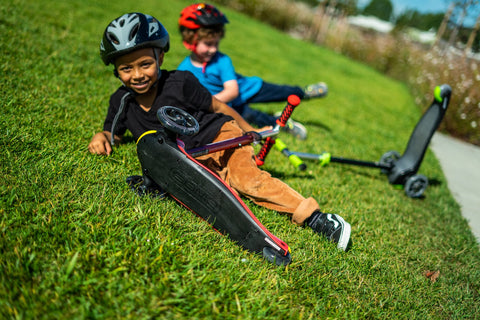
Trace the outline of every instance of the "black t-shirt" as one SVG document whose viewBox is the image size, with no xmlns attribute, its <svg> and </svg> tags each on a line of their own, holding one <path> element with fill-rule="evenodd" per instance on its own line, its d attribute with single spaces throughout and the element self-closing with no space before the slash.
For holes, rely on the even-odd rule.
<svg viewBox="0 0 480 320">
<path fill-rule="evenodd" d="M 164 106 L 172 106 L 184 110 L 193 116 L 199 123 L 200 129 L 197 135 L 191 136 L 181 136 L 179 137 L 185 144 L 186 149 L 202 146 L 213 141 L 219 130 L 225 122 L 232 120 L 230 116 L 209 111 L 212 103 L 212 97 L 208 90 L 200 84 L 196 77 L 188 71 L 170 71 L 162 70 L 158 84 L 157 96 L 151 108 L 148 112 L 144 111 L 134 99 L 133 95 L 126 99 L 124 108 L 115 126 L 115 135 L 123 135 L 128 128 L 136 141 L 144 132 L 151 130 L 159 130 L 163 127 L 157 118 L 157 110 Z M 119 109 L 122 97 L 129 92 L 123 85 L 110 98 L 110 104 L 103 129 L 111 132 L 113 120 Z"/>
</svg>

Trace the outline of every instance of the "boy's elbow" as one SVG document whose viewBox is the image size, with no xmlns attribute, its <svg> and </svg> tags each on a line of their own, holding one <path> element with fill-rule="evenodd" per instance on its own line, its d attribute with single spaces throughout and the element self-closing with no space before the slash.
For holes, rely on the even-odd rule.
<svg viewBox="0 0 480 320">
<path fill-rule="evenodd" d="M 239 95 L 239 89 L 238 82 L 235 80 L 231 80 L 226 82 L 225 82 L 223 88 L 224 86 L 224 91 L 228 96 L 230 99 L 230 101 L 238 97 Z"/>
<path fill-rule="evenodd" d="M 239 95 L 239 90 L 238 89 L 232 93 L 232 100 L 236 99 Z"/>
<path fill-rule="evenodd" d="M 237 98 L 239 95 L 239 88 L 237 84 L 232 90 L 232 94 L 234 98 Z"/>
</svg>

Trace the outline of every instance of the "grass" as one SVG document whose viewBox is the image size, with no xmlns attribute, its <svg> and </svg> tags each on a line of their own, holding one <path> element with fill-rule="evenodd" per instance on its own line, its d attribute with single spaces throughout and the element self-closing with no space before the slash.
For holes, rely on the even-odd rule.
<svg viewBox="0 0 480 320">
<path fill-rule="evenodd" d="M 268 157 L 264 168 L 307 196 L 314 196 L 325 211 L 338 213 L 352 224 L 354 245 L 350 253 L 338 252 L 334 246 L 308 231 L 290 224 L 289 218 L 247 202 L 262 223 L 291 247 L 293 263 L 285 269 L 278 268 L 247 252 L 212 230 L 207 224 L 169 199 L 162 201 L 137 197 L 126 188 L 125 177 L 140 173 L 134 142 L 120 145 L 112 157 L 91 156 L 85 148 L 93 134 L 101 129 L 110 94 L 120 85 L 97 55 L 102 31 L 110 20 L 128 11 L 142 11 L 157 16 L 171 33 L 172 50 L 166 55 L 164 68 L 173 69 L 186 54 L 176 30 L 177 13 L 189 2 L 146 0 L 139 4 L 123 0 L 98 3 L 91 0 L 51 1 L 9 0 L 0 6 L 1 64 L 1 89 L 0 230 L 0 319 L 152 319 L 315 319 L 322 318 L 476 319 L 480 313 L 480 254 L 475 240 L 448 189 L 445 178 L 433 153 L 428 151 L 420 171 L 432 181 L 424 199 L 412 200 L 390 185 L 377 170 L 331 164 L 323 169 L 309 162 L 307 172 L 298 172 L 274 149 Z M 321 80 L 329 83 L 330 93 L 325 99 L 303 102 L 293 116 L 309 128 L 309 139 L 301 143 L 286 135 L 280 137 L 293 149 L 306 152 L 328 151 L 335 155 L 374 160 L 390 149 L 402 151 L 420 114 L 405 86 L 331 51 L 292 38 L 231 10 L 225 9 L 230 21 L 222 49 L 231 55 L 239 73 L 261 76 L 271 82 L 305 84 Z M 440 270 L 440 276 L 435 283 L 424 276 L 426 270 Z M 270 112 L 281 110 L 284 104 L 266 104 L 257 106 Z"/>
</svg>

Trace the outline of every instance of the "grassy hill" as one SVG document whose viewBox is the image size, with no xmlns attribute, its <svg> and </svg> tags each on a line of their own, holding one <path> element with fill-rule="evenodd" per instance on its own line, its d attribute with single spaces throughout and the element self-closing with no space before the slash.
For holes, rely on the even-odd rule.
<svg viewBox="0 0 480 320">
<path fill-rule="evenodd" d="M 351 223 L 354 244 L 350 252 L 338 252 L 334 246 L 311 232 L 291 224 L 289 218 L 247 202 L 262 223 L 291 247 L 293 262 L 285 269 L 275 267 L 255 255 L 246 252 L 226 238 L 213 231 L 206 223 L 170 199 L 162 201 L 138 197 L 126 187 L 125 177 L 141 173 L 134 142 L 120 145 L 112 157 L 90 156 L 86 147 L 93 134 L 101 130 L 110 95 L 119 85 L 110 67 L 105 67 L 99 58 L 98 49 L 103 30 L 112 19 L 126 12 L 139 11 L 155 15 L 171 34 L 171 51 L 166 54 L 164 68 L 173 70 L 187 53 L 181 44 L 176 25 L 179 11 L 190 2 L 184 1 L 84 1 L 8 0 L 0 6 L 1 65 L 0 170 L 0 319 L 151 319 L 316 319 L 321 318 L 438 319 L 473 319 L 480 314 L 480 254 L 477 244 L 447 187 L 445 178 L 433 153 L 428 151 L 420 170 L 431 182 L 423 199 L 411 199 L 392 186 L 378 170 L 332 164 L 323 168 L 309 162 L 307 171 L 299 172 L 275 149 L 268 157 L 264 168 L 307 196 L 315 196 L 324 211 L 338 213 Z M 326 81 L 331 89 L 327 98 L 303 102 L 292 116 L 307 125 L 310 137 L 302 143 L 282 133 L 281 137 L 292 150 L 318 153 L 326 150 L 335 155 L 376 161 L 387 150 L 402 151 L 420 114 L 405 86 L 331 51 L 294 39 L 254 20 L 225 8 L 230 23 L 221 49 L 232 57 L 238 72 L 248 75 L 259 75 L 268 81 L 302 85 L 318 81 Z M 282 103 L 257 105 L 264 110 L 272 113 L 284 108 Z M 441 271 L 435 283 L 425 276 L 426 271 Z"/>
</svg>

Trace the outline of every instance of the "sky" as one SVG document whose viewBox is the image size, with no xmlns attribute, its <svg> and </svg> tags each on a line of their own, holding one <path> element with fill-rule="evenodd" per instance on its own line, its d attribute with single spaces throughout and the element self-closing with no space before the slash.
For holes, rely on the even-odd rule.
<svg viewBox="0 0 480 320">
<path fill-rule="evenodd" d="M 422 13 L 444 13 L 448 10 L 450 3 L 455 1 L 449 0 L 390 0 L 393 5 L 394 9 L 394 14 L 397 15 L 403 12 L 407 9 L 417 10 Z M 480 13 L 480 6 L 477 6 L 477 10 L 471 10 L 469 11 L 465 20 L 465 25 L 472 26 L 474 25 L 477 18 Z M 371 0 L 358 0 L 358 4 L 360 8 L 362 8 L 369 4 Z"/>
</svg>

